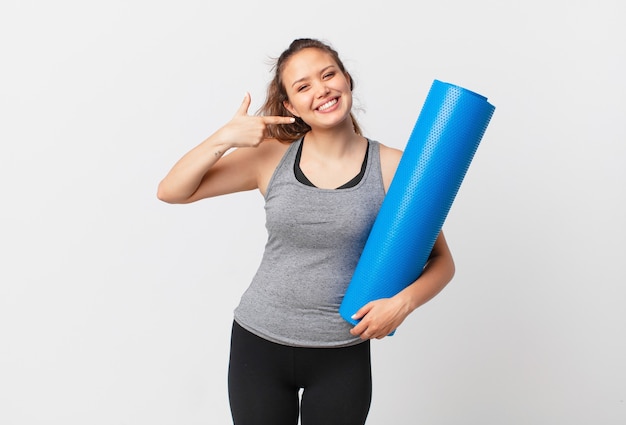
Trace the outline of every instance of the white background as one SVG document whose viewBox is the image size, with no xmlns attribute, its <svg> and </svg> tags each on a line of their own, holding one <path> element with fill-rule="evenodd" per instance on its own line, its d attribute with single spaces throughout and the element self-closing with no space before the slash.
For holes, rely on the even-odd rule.
<svg viewBox="0 0 626 425">
<path fill-rule="evenodd" d="M 368 424 L 626 424 L 626 283 L 625 258 L 626 108 L 626 37 L 621 0 L 431 1 L 174 1 L 110 0 L 105 2 L 3 0 L 0 10 L 0 199 L 0 424 L 119 425 L 230 424 L 226 385 L 228 346 L 232 312 L 256 268 L 265 240 L 262 198 L 254 191 L 182 206 L 157 201 L 156 185 L 178 158 L 231 118 L 247 90 L 253 95 L 251 112 L 261 106 L 270 72 L 269 62 L 296 37 L 319 37 L 337 48 L 354 78 L 359 119 L 369 137 L 402 149 L 435 77 L 486 95 L 497 108 L 444 226 L 458 268 L 454 280 L 438 297 L 414 313 L 393 337 L 373 343 L 374 397 Z"/>
</svg>

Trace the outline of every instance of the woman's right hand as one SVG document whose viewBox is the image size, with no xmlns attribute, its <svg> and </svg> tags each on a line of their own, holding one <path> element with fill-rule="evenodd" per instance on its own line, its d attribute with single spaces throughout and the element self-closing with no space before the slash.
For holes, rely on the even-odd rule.
<svg viewBox="0 0 626 425">
<path fill-rule="evenodd" d="M 221 158 L 230 148 L 258 147 L 265 139 L 267 125 L 291 124 L 296 120 L 292 117 L 274 116 L 250 116 L 247 111 L 252 100 L 247 92 L 242 103 L 231 120 L 201 143 L 183 156 L 172 168 L 158 186 L 157 198 L 170 203 L 186 203 L 209 197 L 258 187 L 259 167 L 263 167 L 265 155 L 256 150 L 237 149 L 225 157 Z"/>
<path fill-rule="evenodd" d="M 232 119 L 228 123 L 218 130 L 216 135 L 222 144 L 229 147 L 257 147 L 265 138 L 267 125 L 271 125 L 292 124 L 296 119 L 292 117 L 274 116 L 252 116 L 248 115 L 248 111 L 251 101 L 250 93 L 246 93 L 241 105 Z"/>
</svg>

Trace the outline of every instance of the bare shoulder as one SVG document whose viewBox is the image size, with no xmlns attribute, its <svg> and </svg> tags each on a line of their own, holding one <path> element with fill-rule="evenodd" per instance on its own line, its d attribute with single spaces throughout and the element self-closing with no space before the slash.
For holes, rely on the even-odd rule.
<svg viewBox="0 0 626 425">
<path fill-rule="evenodd" d="M 255 155 L 257 156 L 259 162 L 259 166 L 261 170 L 266 168 L 270 169 L 272 173 L 282 158 L 289 147 L 290 143 L 281 142 L 275 139 L 265 139 L 258 147 L 254 148 L 256 151 Z"/>
<path fill-rule="evenodd" d="M 384 167 L 390 165 L 394 167 L 397 166 L 403 153 L 402 151 L 396 148 L 393 148 L 383 144 L 380 144 L 380 149 L 381 163 Z"/>
<path fill-rule="evenodd" d="M 290 143 L 281 142 L 275 139 L 267 139 L 257 147 L 258 163 L 258 187 L 262 194 L 265 194 L 267 186 L 276 168 L 286 152 L 290 145 Z"/>
<path fill-rule="evenodd" d="M 266 139 L 259 145 L 257 149 L 265 155 L 272 157 L 277 155 L 282 157 L 290 145 L 292 143 L 286 142 L 282 142 L 272 138 L 270 139 Z"/>
<path fill-rule="evenodd" d="M 388 189 L 391 182 L 395 173 L 403 153 L 401 150 L 384 145 L 380 143 L 380 155 L 381 169 L 383 177 L 383 182 L 386 190 Z"/>
</svg>

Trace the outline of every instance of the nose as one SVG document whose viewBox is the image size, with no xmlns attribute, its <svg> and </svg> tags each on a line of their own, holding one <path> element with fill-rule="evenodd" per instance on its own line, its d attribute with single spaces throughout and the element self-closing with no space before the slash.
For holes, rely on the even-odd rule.
<svg viewBox="0 0 626 425">
<path fill-rule="evenodd" d="M 326 84 L 326 83 L 322 81 L 323 82 L 319 82 L 317 89 L 317 94 L 319 98 L 326 96 L 330 91 L 330 90 Z"/>
</svg>

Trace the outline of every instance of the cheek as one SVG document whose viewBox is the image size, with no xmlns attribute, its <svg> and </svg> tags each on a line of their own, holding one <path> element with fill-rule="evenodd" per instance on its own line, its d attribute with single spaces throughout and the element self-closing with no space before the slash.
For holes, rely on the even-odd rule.
<svg viewBox="0 0 626 425">
<path fill-rule="evenodd" d="M 349 84 L 343 91 L 343 95 L 344 99 L 349 105 L 350 106 L 352 105 L 353 95 L 351 90 L 350 89 Z"/>
<path fill-rule="evenodd" d="M 291 109 L 297 112 L 301 112 L 305 110 L 311 103 L 311 99 L 307 96 L 304 94 L 297 94 L 293 96 L 292 97 L 290 102 L 291 108 Z"/>
<path fill-rule="evenodd" d="M 352 95 L 352 89 L 351 89 L 349 81 L 345 80 L 341 81 L 337 81 L 337 83 L 332 86 L 332 88 L 343 93 L 345 97 L 351 97 Z"/>
</svg>

